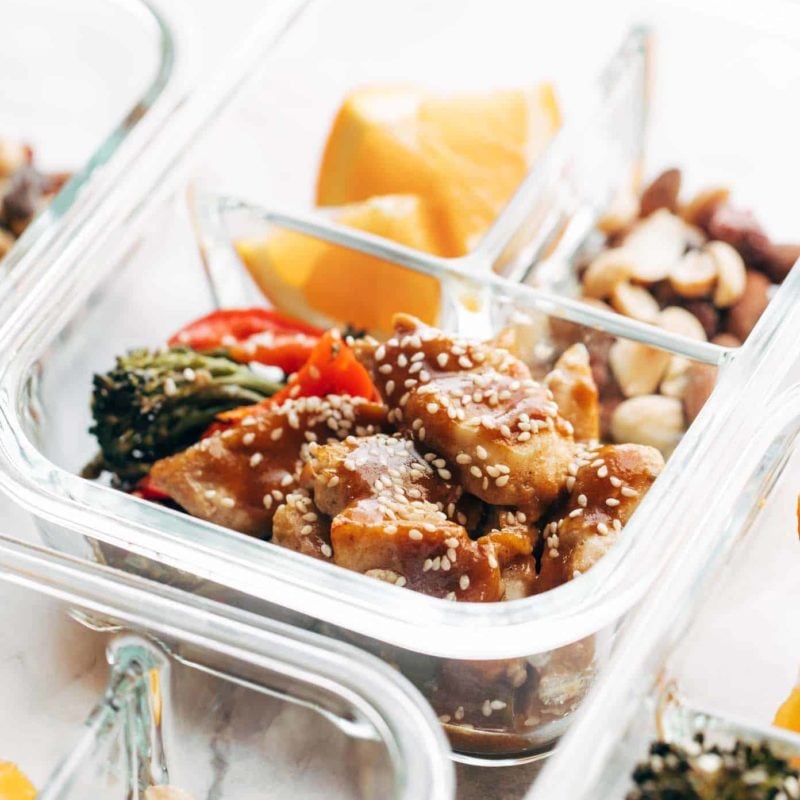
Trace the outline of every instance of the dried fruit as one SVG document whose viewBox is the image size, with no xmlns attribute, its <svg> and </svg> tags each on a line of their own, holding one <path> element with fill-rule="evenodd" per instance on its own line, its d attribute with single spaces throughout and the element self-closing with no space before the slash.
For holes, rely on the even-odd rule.
<svg viewBox="0 0 800 800">
<path fill-rule="evenodd" d="M 688 424 L 692 423 L 710 396 L 715 386 L 717 375 L 717 368 L 712 365 L 696 362 L 691 362 L 686 374 L 686 389 L 683 395 L 683 406 Z"/>
<path fill-rule="evenodd" d="M 638 342 L 626 339 L 619 339 L 611 347 L 609 354 L 609 363 L 612 372 L 623 394 L 627 397 L 650 394 L 656 390 L 669 363 L 670 354 Z"/>
<path fill-rule="evenodd" d="M 634 285 L 626 281 L 617 284 L 612 291 L 610 300 L 614 309 L 624 315 L 645 322 L 653 322 L 659 314 L 659 304 L 648 290 L 640 286 Z"/>
<path fill-rule="evenodd" d="M 685 429 L 683 408 L 681 401 L 675 398 L 654 394 L 648 394 L 624 400 L 616 409 L 612 417 L 611 430 L 614 441 L 619 443 L 630 442 L 657 447 L 667 459 L 679 441 Z"/>
<path fill-rule="evenodd" d="M 678 200 L 681 184 L 681 171 L 674 168 L 662 172 L 644 191 L 641 196 L 639 209 L 641 217 L 646 217 L 660 209 L 666 209 L 674 213 L 678 210 Z"/>
<path fill-rule="evenodd" d="M 638 282 L 648 284 L 666 279 L 673 265 L 684 253 L 687 242 L 686 224 L 678 217 L 665 209 L 660 209 L 637 224 L 625 239 L 624 248 L 634 254 L 633 269 L 630 276 Z"/>
<path fill-rule="evenodd" d="M 681 297 L 693 299 L 705 297 L 710 294 L 717 278 L 716 264 L 713 258 L 703 250 L 691 250 L 675 263 L 669 273 L 670 284 Z"/>
<path fill-rule="evenodd" d="M 704 328 L 698 319 L 690 311 L 678 306 L 671 306 L 662 310 L 659 315 L 657 322 L 658 326 L 670 332 L 703 342 L 707 339 Z"/>
<path fill-rule="evenodd" d="M 739 300 L 744 292 L 746 280 L 746 267 L 744 261 L 738 251 L 728 243 L 721 241 L 713 241 L 708 243 L 704 249 L 714 263 L 716 270 L 716 286 L 713 297 L 714 305 L 720 308 L 729 307 Z"/>
<path fill-rule="evenodd" d="M 768 293 L 771 285 L 769 279 L 761 273 L 751 270 L 747 270 L 745 288 L 742 296 L 738 302 L 730 308 L 727 329 L 741 341 L 745 340 L 768 305 Z"/>
<path fill-rule="evenodd" d="M 624 248 L 612 248 L 602 252 L 593 259 L 583 276 L 583 292 L 588 298 L 603 299 L 610 296 L 617 284 L 627 281 L 635 269 L 634 257 L 632 253 Z"/>
</svg>

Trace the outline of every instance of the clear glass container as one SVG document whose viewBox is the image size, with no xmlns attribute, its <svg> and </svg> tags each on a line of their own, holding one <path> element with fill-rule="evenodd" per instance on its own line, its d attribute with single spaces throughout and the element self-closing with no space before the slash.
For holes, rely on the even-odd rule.
<svg viewBox="0 0 800 800">
<path fill-rule="evenodd" d="M 678 542 L 652 592 L 628 621 L 607 671 L 587 702 L 581 722 L 574 727 L 528 797 L 552 797 L 554 791 L 573 798 L 621 798 L 633 787 L 632 774 L 635 764 L 647 756 L 649 742 L 658 737 L 683 744 L 697 732 L 714 737 L 719 731 L 751 741 L 765 741 L 786 758 L 800 755 L 800 734 L 772 726 L 777 711 L 796 685 L 800 646 L 800 636 L 794 612 L 799 601 L 796 567 L 800 552 L 797 511 L 798 485 L 798 362 L 793 350 L 781 354 L 793 366 L 782 393 L 772 401 L 743 403 L 731 423 L 745 428 L 749 444 L 741 446 L 735 461 L 731 447 L 716 471 L 709 472 L 705 506 L 683 514 L 692 499 L 670 520 Z"/>
<path fill-rule="evenodd" d="M 446 740 L 426 703 L 398 673 L 352 647 L 231 609 L 100 567 L 1 538 L 0 551 L 3 636 L 1 699 L 4 725 L 0 735 L 0 761 L 15 763 L 37 787 L 39 798 L 150 797 L 149 787 L 170 785 L 198 798 L 218 793 L 237 798 L 321 794 L 338 798 L 451 798 L 455 788 Z M 36 620 L 36 625 L 19 626 L 20 619 Z"/>
<path fill-rule="evenodd" d="M 158 111 L 183 77 L 187 43 L 176 10 L 140 0 L 84 0 L 68 6 L 51 0 L 8 0 L 3 7 L 4 44 L 0 56 L 0 94 L 3 106 L 0 138 L 32 148 L 34 166 L 45 174 L 64 173 L 72 176 L 34 219 L 2 260 L 2 275 L 7 276 L 31 249 L 43 247 L 55 234 L 55 223 L 74 215 L 72 209 L 80 198 L 88 199 L 98 188 L 92 188 L 99 169 L 108 163 L 135 132 L 153 127 Z"/>
<path fill-rule="evenodd" d="M 385 10 L 356 3 L 312 5 L 274 42 L 299 9 L 296 3 L 276 3 L 213 81 L 191 95 L 137 163 L 135 179 L 121 182 L 110 201 L 100 205 L 64 250 L 49 252 L 37 290 L 21 298 L 0 329 L 11 345 L 0 361 L 0 485 L 10 496 L 36 514 L 47 544 L 264 614 L 353 641 L 396 664 L 428 693 L 462 760 L 501 764 L 539 757 L 563 733 L 607 654 L 617 622 L 648 588 L 677 537 L 663 521 L 684 504 L 684 492 L 704 489 L 699 479 L 720 448 L 744 435 L 728 421 L 741 404 L 767 395 L 789 368 L 778 354 L 798 317 L 798 275 L 789 276 L 741 352 L 646 325 L 512 279 L 524 275 L 493 269 L 514 262 L 518 253 L 540 260 L 565 218 L 539 220 L 555 189 L 586 186 L 605 199 L 619 177 L 614 169 L 590 182 L 595 165 L 633 164 L 639 154 L 645 45 L 638 6 L 623 4 L 597 11 L 597 25 L 573 26 L 576 7 L 568 4 L 542 26 L 535 9 L 512 3 L 411 3 L 393 11 L 393 26 L 385 25 Z M 716 389 L 677 445 L 665 469 L 609 554 L 589 572 L 547 593 L 499 604 L 452 603 L 400 589 L 138 500 L 77 475 L 94 453 L 88 404 L 92 374 L 109 368 L 114 356 L 134 346 L 159 344 L 185 322 L 213 308 L 254 298 L 231 246 L 241 224 L 261 236 L 267 227 L 287 227 L 379 257 L 430 279 L 440 299 L 439 322 L 449 329 L 483 338 L 513 323 L 536 374 L 542 374 L 571 341 L 613 337 L 721 368 Z M 345 228 L 307 209 L 320 147 L 343 92 L 357 82 L 404 79 L 442 89 L 525 84 L 550 77 L 557 82 L 564 111 L 564 129 L 483 239 L 465 257 L 435 257 Z M 488 61 L 473 57 L 492 19 L 510 42 Z M 498 700 L 502 718 L 488 719 L 482 710 L 486 700 Z M 656 5 L 679 28 L 684 8 Z M 508 672 L 499 684 L 483 677 L 498 666 Z M 584 148 L 593 123 L 599 127 L 593 152 Z M 187 175 L 196 177 L 188 205 L 182 190 Z M 453 696 L 436 695 L 448 673 Z M 705 31 L 714 32 L 717 18 L 709 11 Z M 569 214 L 576 193 L 565 191 Z M 617 124 L 630 133 L 620 144 Z M 615 112 L 597 121 L 598 109 Z M 517 687 L 509 669 L 525 681 Z"/>
</svg>

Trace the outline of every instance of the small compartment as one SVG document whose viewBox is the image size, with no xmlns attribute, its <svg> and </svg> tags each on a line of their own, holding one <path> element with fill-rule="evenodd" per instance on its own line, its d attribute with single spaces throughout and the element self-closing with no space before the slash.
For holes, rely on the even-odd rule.
<svg viewBox="0 0 800 800">
<path fill-rule="evenodd" d="M 746 448 L 728 487 L 715 494 L 703 532 L 683 536 L 662 575 L 658 591 L 631 617 L 629 630 L 619 641 L 619 659 L 626 660 L 625 675 L 614 674 L 615 658 L 587 708 L 586 725 L 577 726 L 560 756 L 543 774 L 529 796 L 545 798 L 558 785 L 572 798 L 625 798 L 634 788 L 634 769 L 637 764 L 641 792 L 665 785 L 672 767 L 647 753 L 652 742 L 668 742 L 695 758 L 700 752 L 695 739 L 700 733 L 709 744 L 720 743 L 723 755 L 737 741 L 754 747 L 752 788 L 760 797 L 783 788 L 788 798 L 798 791 L 797 758 L 800 754 L 800 720 L 797 683 L 800 634 L 793 611 L 800 600 L 795 568 L 800 559 L 798 535 L 798 391 L 795 385 L 766 407 L 760 424 L 752 421 L 755 444 Z M 788 781 L 785 786 L 769 781 L 754 768 L 759 765 L 772 775 L 769 758 L 758 749 L 763 743 L 775 757 L 787 762 L 773 768 Z M 571 763 L 587 754 L 586 776 L 568 775 Z M 604 716 L 608 722 L 600 737 L 592 726 Z M 739 756 L 739 771 L 750 757 Z M 676 774 L 673 785 L 686 786 Z"/>
<path fill-rule="evenodd" d="M 41 797 L 64 799 L 90 797 L 199 798 L 215 792 L 245 800 L 269 793 L 310 795 L 329 792 L 352 798 L 419 797 L 444 800 L 453 796 L 453 778 L 444 740 L 423 700 L 393 672 L 360 658 L 357 686 L 340 673 L 349 662 L 347 647 L 328 649 L 324 639 L 237 620 L 226 617 L 224 608 L 207 603 L 200 607 L 175 594 L 154 593 L 143 581 L 121 580 L 111 572 L 3 540 L 1 544 L 3 619 L 10 634 L 4 638 L 2 707 L 6 724 L 0 738 L 0 776 L 11 784 L 20 782 L 20 797 L 30 797 L 21 788 L 28 780 Z M 176 794 L 163 795 L 154 789 L 170 785 Z M 21 628 L 15 624 L 22 617 L 36 624 Z M 430 739 L 420 753 L 420 736 Z"/>
<path fill-rule="evenodd" d="M 169 24 L 156 6 L 135 0 L 113 3 L 85 0 L 67 7 L 53 0 L 10 0 L 3 8 L 4 43 L 0 57 L 0 94 L 3 106 L 0 130 L 0 199 L 4 207 L 0 220 L 0 257 L 9 272 L 40 236 L 51 235 L 54 223 L 65 215 L 83 193 L 96 170 L 110 159 L 155 104 L 173 78 L 177 46 Z M 24 238 L 16 248 L 16 240 L 24 234 Z"/>
</svg>

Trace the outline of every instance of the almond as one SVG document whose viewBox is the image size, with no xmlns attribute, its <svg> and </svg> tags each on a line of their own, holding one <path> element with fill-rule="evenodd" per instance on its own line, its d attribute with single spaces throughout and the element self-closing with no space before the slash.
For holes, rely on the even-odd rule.
<svg viewBox="0 0 800 800">
<path fill-rule="evenodd" d="M 717 207 L 727 202 L 730 194 L 729 189 L 722 187 L 713 187 L 700 192 L 687 204 L 680 211 L 681 216 L 688 224 L 697 226 L 706 231 L 710 220 Z"/>
<path fill-rule="evenodd" d="M 611 298 L 611 304 L 615 310 L 624 315 L 645 322 L 653 322 L 659 314 L 659 305 L 653 296 L 643 287 L 634 285 L 628 282 L 617 283 L 612 291 Z"/>
<path fill-rule="evenodd" d="M 633 267 L 630 277 L 637 282 L 647 284 L 658 282 L 667 278 L 671 268 L 685 251 L 687 239 L 685 222 L 666 209 L 661 208 L 637 224 L 624 240 L 623 248 L 633 254 Z"/>
<path fill-rule="evenodd" d="M 630 442 L 655 447 L 667 458 L 678 443 L 685 429 L 684 414 L 681 401 L 675 398 L 652 394 L 648 394 L 627 399 L 617 407 L 612 417 L 611 428 L 613 440 L 618 443 Z"/>
<path fill-rule="evenodd" d="M 646 217 L 663 208 L 675 213 L 678 208 L 678 200 L 681 184 L 681 171 L 673 168 L 663 172 L 645 189 L 641 196 L 640 203 L 640 216 Z"/>
<path fill-rule="evenodd" d="M 692 423 L 698 415 L 714 389 L 718 370 L 715 366 L 698 362 L 692 362 L 687 372 L 687 387 L 683 397 L 683 404 L 688 424 Z"/>
<path fill-rule="evenodd" d="M 745 340 L 768 305 L 768 293 L 771 285 L 769 279 L 764 275 L 753 270 L 747 270 L 745 287 L 742 297 L 729 310 L 727 330 L 741 341 Z"/>
<path fill-rule="evenodd" d="M 800 258 L 800 244 L 774 244 L 770 243 L 763 254 L 762 261 L 762 268 L 775 283 L 782 283 L 794 265 Z"/>
<path fill-rule="evenodd" d="M 675 263 L 669 273 L 670 284 L 682 297 L 693 299 L 704 297 L 710 294 L 714 286 L 717 276 L 717 269 L 714 259 L 708 254 L 701 250 L 692 250 L 687 253 Z"/>
<path fill-rule="evenodd" d="M 627 397 L 648 394 L 655 392 L 669 363 L 670 354 L 635 341 L 619 338 L 611 347 L 609 354 L 609 366 L 623 394 Z"/>
<path fill-rule="evenodd" d="M 713 304 L 719 308 L 726 308 L 737 302 L 744 292 L 746 280 L 746 269 L 744 261 L 738 251 L 728 243 L 717 240 L 710 242 L 705 246 L 704 250 L 711 258 L 716 268 L 716 286 L 713 296 Z"/>
<path fill-rule="evenodd" d="M 633 254 L 627 248 L 622 247 L 605 250 L 596 256 L 587 269 L 583 276 L 583 292 L 588 298 L 603 299 L 610 296 L 617 284 L 628 280 L 635 267 Z"/>
<path fill-rule="evenodd" d="M 663 329 L 676 334 L 682 335 L 695 340 L 702 341 L 707 341 L 706 333 L 702 324 L 695 315 L 683 308 L 676 306 L 671 306 L 662 310 L 659 315 L 656 324 Z"/>
</svg>

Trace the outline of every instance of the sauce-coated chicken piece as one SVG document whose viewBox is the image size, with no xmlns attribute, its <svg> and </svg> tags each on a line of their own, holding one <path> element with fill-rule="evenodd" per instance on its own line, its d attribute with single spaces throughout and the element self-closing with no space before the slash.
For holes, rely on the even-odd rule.
<svg viewBox="0 0 800 800">
<path fill-rule="evenodd" d="M 344 441 L 313 448 L 303 475 L 304 486 L 313 494 L 316 507 L 331 518 L 330 537 L 334 562 L 342 566 L 435 596 L 474 601 L 500 600 L 503 592 L 501 573 L 493 541 L 471 541 L 464 526 L 469 523 L 469 514 L 459 510 L 463 489 L 450 481 L 451 476 L 435 454 L 419 455 L 410 439 L 378 434 L 370 437 L 349 437 Z"/>
<path fill-rule="evenodd" d="M 292 492 L 287 495 L 284 502 L 276 509 L 272 523 L 272 541 L 278 545 L 323 560 L 332 558 L 332 551 L 330 537 L 330 518 L 322 514 L 316 507 L 311 498 L 301 492 Z"/>
<path fill-rule="evenodd" d="M 282 404 L 260 407 L 234 427 L 215 433 L 182 452 L 157 462 L 150 472 L 153 486 L 166 494 L 192 515 L 250 535 L 265 536 L 271 532 L 273 514 L 288 494 L 297 489 L 303 465 L 303 450 L 313 443 L 340 439 L 352 434 L 369 435 L 385 426 L 386 410 L 382 405 L 357 398 L 333 395 L 326 398 L 311 397 L 285 400 Z"/>
<path fill-rule="evenodd" d="M 516 506 L 535 520 L 560 494 L 574 449 L 573 426 L 561 416 L 549 388 L 531 378 L 527 366 L 504 350 L 477 342 L 455 338 L 408 315 L 398 314 L 395 318 L 395 336 L 368 352 L 361 348 L 362 362 L 369 366 L 379 390 L 390 409 L 388 420 L 414 439 L 419 448 L 434 451 L 447 461 L 445 468 L 464 489 L 491 504 Z"/>
<path fill-rule="evenodd" d="M 543 380 L 551 392 L 562 416 L 572 424 L 575 441 L 598 441 L 600 434 L 600 417 L 599 392 L 593 377 L 588 349 L 582 344 L 578 343 L 565 350 L 557 361 L 553 369 Z"/>
<path fill-rule="evenodd" d="M 617 540 L 622 529 L 663 468 L 664 460 L 659 451 L 649 446 L 631 444 L 598 446 L 584 449 L 569 466 L 570 480 L 570 495 L 562 515 L 546 523 L 543 528 L 545 543 L 536 589 L 537 593 L 553 588 L 586 571 L 605 555 Z"/>
</svg>

